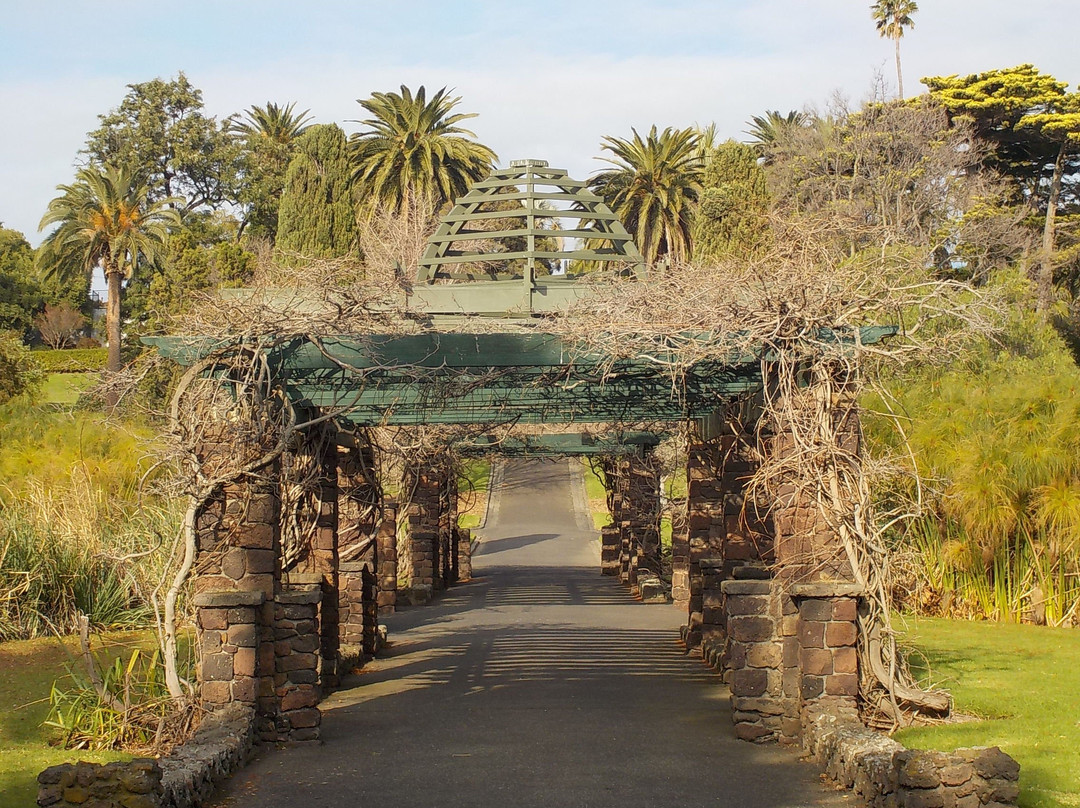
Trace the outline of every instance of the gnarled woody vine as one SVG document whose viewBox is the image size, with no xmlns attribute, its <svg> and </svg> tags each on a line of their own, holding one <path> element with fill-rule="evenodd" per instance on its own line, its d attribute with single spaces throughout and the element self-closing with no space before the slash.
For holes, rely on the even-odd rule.
<svg viewBox="0 0 1080 808">
<path fill-rule="evenodd" d="M 557 330 L 586 349 L 620 358 L 643 358 L 666 365 L 674 386 L 696 362 L 756 356 L 762 369 L 763 390 L 744 405 L 756 411 L 753 446 L 756 470 L 747 484 L 746 508 L 772 502 L 812 508 L 841 541 L 855 579 L 866 596 L 860 617 L 861 697 L 869 718 L 894 725 L 913 710 L 936 716 L 949 710 L 947 694 L 919 689 L 908 671 L 890 624 L 890 563 L 885 534 L 920 512 L 919 485 L 901 486 L 915 492 L 910 499 L 884 501 L 874 494 L 885 484 L 915 471 L 909 457 L 864 457 L 850 431 L 857 428 L 859 396 L 869 388 L 881 389 L 882 376 L 909 362 L 938 362 L 957 357 L 971 336 L 992 333 L 999 318 L 997 300 L 964 284 L 932 277 L 916 253 L 882 249 L 854 255 L 837 250 L 829 237 L 835 222 L 807 217 L 798 222 L 778 217 L 771 222 L 773 248 L 751 260 L 710 266 L 677 265 L 634 284 L 597 277 L 592 294 L 557 322 Z M 859 327 L 897 325 L 897 334 L 885 343 L 861 344 Z M 870 414 L 887 417 L 902 431 L 902 421 L 889 413 Z M 745 423 L 730 429 L 735 435 L 746 429 Z"/>
</svg>

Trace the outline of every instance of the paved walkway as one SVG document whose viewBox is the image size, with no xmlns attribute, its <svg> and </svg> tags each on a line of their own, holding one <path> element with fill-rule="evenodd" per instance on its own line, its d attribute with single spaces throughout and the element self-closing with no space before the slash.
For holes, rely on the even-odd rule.
<svg viewBox="0 0 1080 808">
<path fill-rule="evenodd" d="M 816 771 L 789 750 L 737 741 L 733 734 L 726 688 L 703 664 L 684 655 L 677 640 L 680 615 L 673 607 L 637 604 L 617 581 L 599 575 L 599 542 L 580 527 L 571 499 L 571 466 L 565 461 L 508 461 L 497 507 L 474 561 L 475 581 L 452 589 L 430 606 L 402 611 L 387 619 L 392 646 L 324 704 L 323 745 L 266 751 L 235 779 L 221 805 L 303 808 L 330 806 L 415 806 L 419 808 L 642 808 L 716 806 L 850 806 L 848 798 L 820 785 Z"/>
</svg>

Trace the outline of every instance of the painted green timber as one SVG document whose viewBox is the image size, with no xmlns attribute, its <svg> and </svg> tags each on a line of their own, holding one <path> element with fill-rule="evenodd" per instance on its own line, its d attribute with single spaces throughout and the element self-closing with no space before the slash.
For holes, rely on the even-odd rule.
<svg viewBox="0 0 1080 808">
<path fill-rule="evenodd" d="M 579 456 L 643 454 L 646 447 L 653 447 L 660 443 L 664 435 L 645 432 L 634 432 L 621 435 L 594 435 L 586 433 L 553 434 L 499 439 L 491 434 L 456 443 L 454 447 L 457 452 L 464 455 L 480 455 L 494 453 L 505 455 L 536 456 L 558 456 L 575 455 Z"/>
<path fill-rule="evenodd" d="M 658 348 L 654 360 L 613 360 L 598 354 L 574 350 L 555 335 L 519 333 L 477 334 L 431 332 L 413 335 L 382 335 L 321 338 L 317 344 L 304 337 L 262 345 L 270 368 L 295 405 L 301 409 L 337 411 L 340 419 L 358 426 L 435 424 L 538 423 L 572 423 L 674 421 L 707 416 L 733 397 L 761 389 L 760 358 L 744 354 L 698 364 L 674 377 L 662 366 L 675 356 Z M 191 364 L 230 343 L 223 339 L 145 338 L 145 342 L 182 364 Z M 897 332 L 895 327 L 862 328 L 858 340 L 869 345 Z M 824 341 L 854 341 L 852 335 L 825 332 L 818 337 Z"/>
<path fill-rule="evenodd" d="M 639 276 L 644 270 L 644 261 L 631 236 L 599 196 L 586 189 L 588 184 L 570 179 L 564 169 L 550 169 L 544 161 L 529 160 L 513 162 L 508 169 L 498 169 L 459 198 L 429 240 L 417 269 L 416 282 L 431 284 L 438 280 L 459 277 L 517 278 L 527 290 L 547 268 L 538 262 L 593 262 L 616 261 L 631 264 Z M 479 301 L 473 314 L 495 315 L 507 300 L 493 291 L 485 298 L 480 292 L 467 299 Z M 524 309 L 538 315 L 551 309 L 533 309 L 533 296 L 527 294 L 508 303 L 515 314 Z M 486 230 L 468 225 L 509 219 L 513 224 L 503 230 Z M 541 227 L 537 224 L 566 219 L 577 219 L 577 226 L 565 230 L 558 226 Z M 554 240 L 560 249 L 539 250 L 537 239 Z M 477 265 L 476 272 L 454 272 L 447 267 Z M 475 248 L 492 242 L 504 248 L 481 252 Z M 579 249 L 561 249 L 581 239 L 588 245 Z M 548 202 L 570 202 L 564 209 L 551 208 Z M 611 246 L 597 249 L 597 243 L 606 242 Z M 511 208 L 507 210 L 490 210 L 491 206 Z"/>
</svg>

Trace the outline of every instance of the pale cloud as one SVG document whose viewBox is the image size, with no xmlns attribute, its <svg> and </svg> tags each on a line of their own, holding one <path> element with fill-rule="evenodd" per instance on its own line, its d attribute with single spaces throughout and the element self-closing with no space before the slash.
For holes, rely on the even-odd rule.
<svg viewBox="0 0 1080 808">
<path fill-rule="evenodd" d="M 628 136 L 631 128 L 716 122 L 722 135 L 739 138 L 751 114 L 824 104 L 835 90 L 856 101 L 868 95 L 878 73 L 890 86 L 895 81 L 891 43 L 876 36 L 866 0 L 759 0 L 755 2 L 584 2 L 546 4 L 543 14 L 517 3 L 470 3 L 459 29 L 443 4 L 405 2 L 395 5 L 342 4 L 343 21 L 335 27 L 333 13 L 320 18 L 323 39 L 304 39 L 314 22 L 296 15 L 296 3 L 236 4 L 239 8 L 267 10 L 241 22 L 225 19 L 237 29 L 200 37 L 192 29 L 140 18 L 150 42 L 141 44 L 141 57 L 119 76 L 114 63 L 106 76 L 97 72 L 91 56 L 76 69 L 51 77 L 33 63 L 35 50 L 23 46 L 18 66 L 0 61 L 0 104 L 18 124 L 0 128 L 0 220 L 38 242 L 36 226 L 57 184 L 70 181 L 78 151 L 100 114 L 120 103 L 126 84 L 183 71 L 203 91 L 208 113 L 222 117 L 257 103 L 295 101 L 322 122 L 337 122 L 350 132 L 364 113 L 354 99 L 402 85 L 452 86 L 463 98 L 462 109 L 480 114 L 470 125 L 505 161 L 521 157 L 543 158 L 581 178 L 595 170 L 602 135 Z M 914 29 L 902 42 L 906 90 L 917 93 L 921 75 L 973 72 L 1027 62 L 1074 84 L 1080 80 L 1080 56 L 1064 32 L 1075 0 L 1030 0 L 1019 15 L 1016 0 L 923 0 Z M 294 48 L 270 47 L 282 40 L 282 26 L 294 26 L 300 39 Z M 212 6 L 188 3 L 189 16 Z M 236 43 L 234 54 L 222 45 L 231 37 Z"/>
</svg>

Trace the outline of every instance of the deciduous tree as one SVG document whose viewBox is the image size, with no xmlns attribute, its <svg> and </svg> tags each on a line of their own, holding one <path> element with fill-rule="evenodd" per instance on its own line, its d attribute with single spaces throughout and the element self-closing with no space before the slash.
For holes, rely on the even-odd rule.
<svg viewBox="0 0 1080 808">
<path fill-rule="evenodd" d="M 67 347 L 71 342 L 73 338 L 86 324 L 86 318 L 77 310 L 66 303 L 56 304 L 47 304 L 43 312 L 36 317 L 34 322 L 44 343 L 55 349 L 61 349 Z"/>
</svg>

